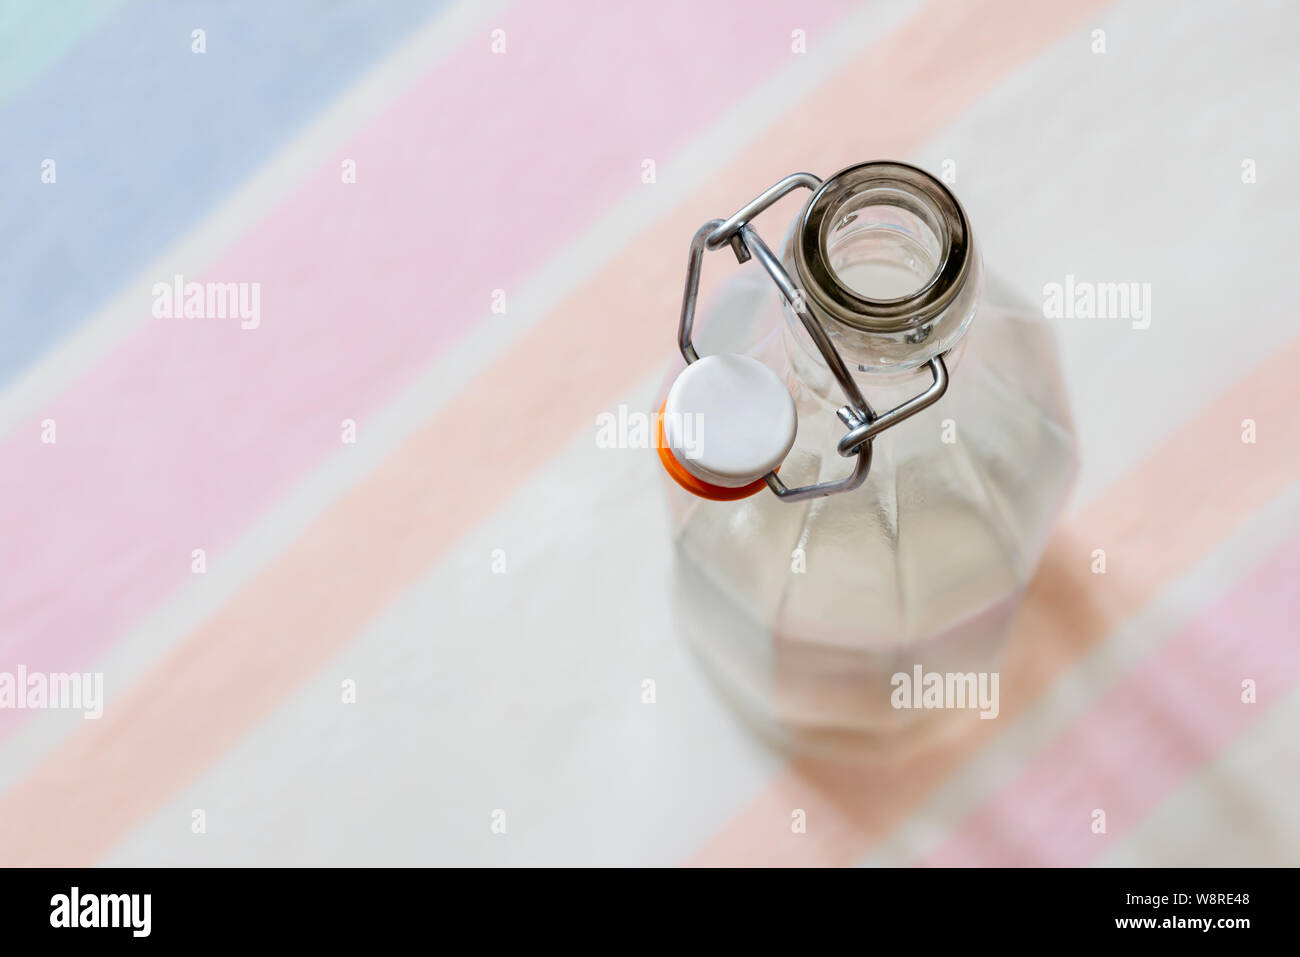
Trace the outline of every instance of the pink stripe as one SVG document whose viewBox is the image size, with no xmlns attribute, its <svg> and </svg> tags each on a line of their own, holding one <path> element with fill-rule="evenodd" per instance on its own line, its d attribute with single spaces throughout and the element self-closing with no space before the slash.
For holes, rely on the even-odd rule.
<svg viewBox="0 0 1300 957">
<path fill-rule="evenodd" d="M 1209 761 L 1272 704 L 1279 702 L 1300 680 L 1300 642 L 1295 641 L 1295 622 L 1300 616 L 1300 541 L 1298 537 L 1246 577 L 1243 584 L 1171 639 L 1103 697 L 1026 770 L 973 813 L 925 863 L 946 866 L 1079 866 L 1089 863 L 1110 848 L 1193 772 Z M 1257 682 L 1258 704 L 1241 701 L 1243 679 Z M 1106 834 L 1094 834 L 1091 827 L 1094 809 L 1106 812 Z"/>
<path fill-rule="evenodd" d="M 843 0 L 807 8 L 796 0 L 712 3 L 666 0 L 630 19 L 617 5 L 574 2 L 519 5 L 494 25 L 506 30 L 507 54 L 492 55 L 487 29 L 437 68 L 313 175 L 265 221 L 198 279 L 262 283 L 262 325 L 252 332 L 218 320 L 152 320 L 39 417 L 57 422 L 57 445 L 43 445 L 34 421 L 0 445 L 0 539 L 7 545 L 0 566 L 0 661 L 45 670 L 86 667 L 111 639 L 188 579 L 192 549 L 205 548 L 210 562 L 303 474 L 339 447 L 340 420 L 356 418 L 364 442 L 366 419 L 471 323 L 487 317 L 493 289 L 510 288 L 621 194 L 641 188 L 642 160 L 665 161 L 723 108 L 790 58 L 790 29 L 815 30 L 852 4 Z M 340 183 L 340 161 L 356 160 L 357 184 Z M 0 734 L 12 730 L 19 713 L 0 713 Z M 139 290 L 142 311 L 150 309 L 152 281 Z"/>
</svg>

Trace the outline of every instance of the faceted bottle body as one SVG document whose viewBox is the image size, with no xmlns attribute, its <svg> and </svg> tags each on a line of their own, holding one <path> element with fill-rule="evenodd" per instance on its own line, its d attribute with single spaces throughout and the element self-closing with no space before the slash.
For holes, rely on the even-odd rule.
<svg viewBox="0 0 1300 957">
<path fill-rule="evenodd" d="M 730 503 L 702 500 L 667 481 L 676 556 L 674 595 L 679 626 L 725 696 L 766 735 L 793 748 L 838 754 L 869 749 L 929 723 L 930 710 L 898 706 L 915 675 L 995 672 L 1014 612 L 1064 503 L 1075 469 L 1075 444 L 1053 339 L 1042 318 L 983 275 L 977 260 L 969 275 L 963 328 L 946 352 L 949 389 L 935 405 L 875 437 L 868 479 L 854 491 L 792 503 L 765 492 Z M 835 413 L 845 399 L 795 317 L 763 271 L 745 266 L 726 282 L 697 319 L 701 348 L 743 353 L 760 360 L 781 376 L 795 399 L 798 436 L 778 475 L 788 487 L 831 481 L 847 474 L 853 463 L 836 449 L 847 428 Z M 866 398 L 876 410 L 893 408 L 929 386 L 923 331 L 913 357 L 853 328 L 834 328 L 833 337 Z M 913 270 L 923 280 L 937 266 L 910 250 L 877 246 L 843 267 L 846 276 L 872 274 L 894 292 L 901 271 Z M 898 223 L 867 224 L 897 232 Z"/>
</svg>

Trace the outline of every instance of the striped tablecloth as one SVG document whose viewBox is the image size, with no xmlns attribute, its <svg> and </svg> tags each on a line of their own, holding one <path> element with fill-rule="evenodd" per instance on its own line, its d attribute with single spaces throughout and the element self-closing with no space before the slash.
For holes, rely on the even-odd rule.
<svg viewBox="0 0 1300 957">
<path fill-rule="evenodd" d="M 14 703 L 0 711 L 0 864 L 1294 864 L 1300 861 L 1300 482 L 1300 294 L 1295 283 L 1300 12 L 1288 2 L 659 0 L 654 5 L 587 2 L 15 2 L 0 18 L 0 675 L 102 674 L 101 715 Z M 1150 283 L 1149 326 L 1122 319 L 1056 319 L 1081 443 L 1081 480 L 1020 613 L 1002 676 L 1001 714 L 933 750 L 846 768 L 790 760 L 759 745 L 720 702 L 673 630 L 665 598 L 671 556 L 655 456 L 597 445 L 601 412 L 648 408 L 671 351 L 687 241 L 694 229 L 792 170 L 827 174 L 857 161 L 902 158 L 951 177 L 978 231 L 987 263 L 1033 301 L 1064 281 Z M 158 316 L 159 288 L 177 281 L 258 287 L 257 320 Z M 765 216 L 789 219 L 795 198 Z"/>
</svg>

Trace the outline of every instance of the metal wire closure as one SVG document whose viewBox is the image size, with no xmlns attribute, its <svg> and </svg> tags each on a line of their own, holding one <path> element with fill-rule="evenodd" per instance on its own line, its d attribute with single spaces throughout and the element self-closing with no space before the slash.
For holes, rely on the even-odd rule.
<svg viewBox="0 0 1300 957">
<path fill-rule="evenodd" d="M 872 440 L 879 434 L 935 403 L 948 387 L 948 375 L 942 355 L 927 362 L 934 381 L 925 392 L 878 416 L 868 403 L 825 330 L 807 308 L 804 297 L 786 270 L 750 224 L 751 219 L 794 190 L 804 188 L 820 193 L 823 181 L 810 173 L 792 173 L 760 194 L 726 220 L 712 219 L 697 230 L 691 242 L 678 335 L 679 348 L 688 365 L 700 359 L 691 337 L 704 251 L 730 245 L 739 263 L 744 263 L 754 256 L 776 284 L 783 298 L 799 318 L 849 402 L 836 413 L 849 430 L 836 446 L 842 456 L 856 458 L 851 472 L 843 479 L 790 489 L 772 471 L 763 477 L 770 490 L 783 500 L 797 501 L 850 491 L 863 485 L 872 461 Z"/>
</svg>

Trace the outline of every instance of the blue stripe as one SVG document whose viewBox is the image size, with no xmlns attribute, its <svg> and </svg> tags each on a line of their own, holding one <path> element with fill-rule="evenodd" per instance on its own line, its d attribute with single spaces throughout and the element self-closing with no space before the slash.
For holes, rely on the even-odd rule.
<svg viewBox="0 0 1300 957">
<path fill-rule="evenodd" d="M 32 81 L 0 111 L 0 385 L 51 348 L 218 203 L 367 68 L 428 19 L 447 0 L 237 0 L 179 3 L 145 0 L 128 5 L 73 47 L 50 72 Z M 191 52 L 191 30 L 206 30 L 206 54 Z M 42 162 L 55 160 L 56 183 L 41 182 Z"/>
</svg>

